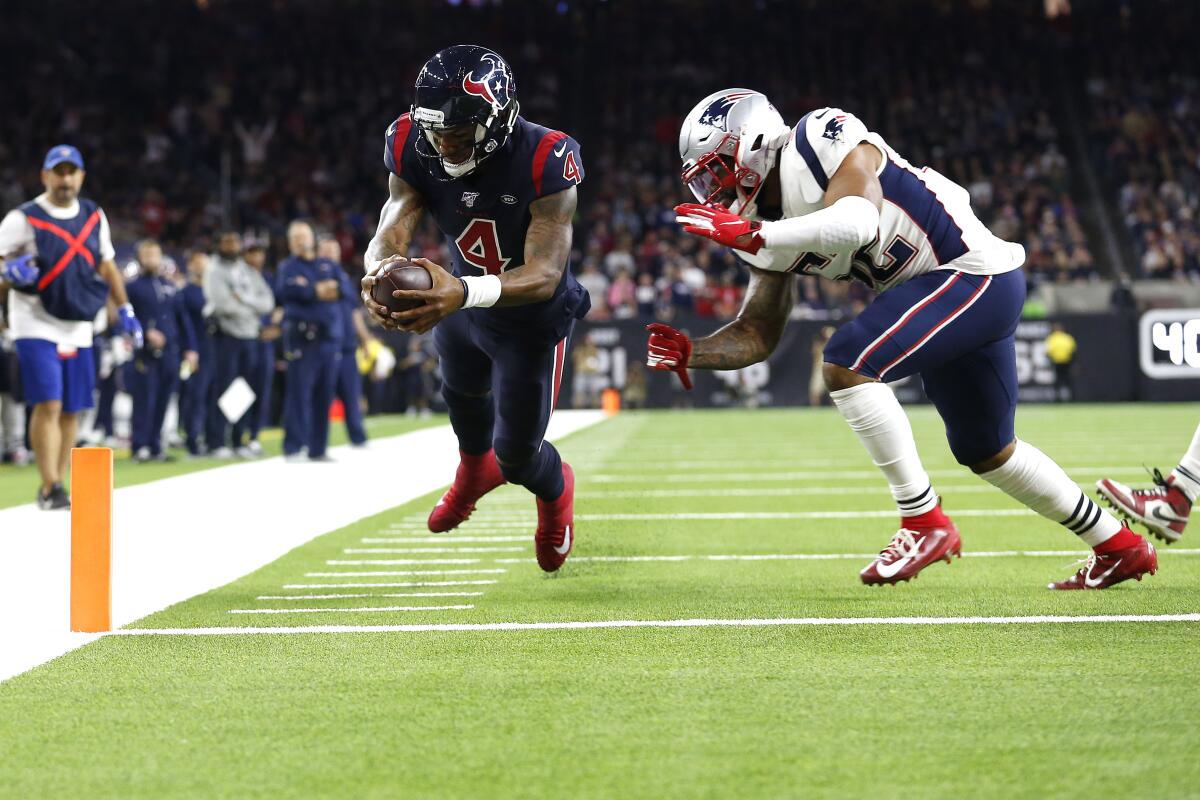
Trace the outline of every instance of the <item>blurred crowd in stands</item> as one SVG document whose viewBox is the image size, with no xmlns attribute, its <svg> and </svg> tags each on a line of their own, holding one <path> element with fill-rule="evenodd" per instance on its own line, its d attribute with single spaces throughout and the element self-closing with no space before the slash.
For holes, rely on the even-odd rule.
<svg viewBox="0 0 1200 800">
<path fill-rule="evenodd" d="M 1047 22 L 1038 3 L 1003 0 L 830 3 L 757 0 L 735 11 L 720 3 L 488 2 L 446 3 L 171 3 L 148 15 L 138 2 L 108 3 L 104 18 L 64 27 L 57 48 L 42 48 L 40 34 L 69 12 L 68 0 L 29 4 L 0 31 L 0 46 L 23 70 L 0 84 L 0 106 L 23 109 L 0 120 L 0 205 L 13 208 L 37 186 L 33 155 L 64 139 L 93 154 L 87 191 L 105 206 L 125 254 L 140 237 L 158 238 L 170 254 L 209 245 L 215 232 L 227 226 L 281 244 L 288 220 L 304 217 L 335 238 L 353 264 L 373 231 L 387 181 L 381 158 L 384 129 L 408 104 L 415 73 L 427 55 L 465 35 L 499 49 L 515 67 L 523 113 L 533 121 L 570 131 L 582 142 L 587 173 L 576 231 L 574 268 L 593 296 L 594 317 L 668 317 L 680 310 L 727 318 L 739 307 L 747 274 L 726 251 L 698 244 L 677 231 L 671 208 L 688 197 L 678 178 L 676 139 L 680 119 L 700 97 L 719 86 L 742 85 L 765 90 L 788 120 L 828 104 L 856 113 L 912 163 L 936 169 L 969 189 L 976 210 L 998 235 L 1026 245 L 1030 283 L 1084 281 L 1113 274 L 1109 256 L 1098 259 L 1101 220 L 1088 211 L 1068 115 L 1091 108 L 1090 141 L 1102 141 L 1102 172 L 1114 182 L 1105 201 L 1123 214 L 1141 272 L 1152 277 L 1200 277 L 1196 139 L 1200 128 L 1194 50 L 1157 46 L 1164 27 L 1182 36 L 1179 13 L 1195 22 L 1195 8 L 1107 0 L 1079 3 L 1073 19 Z M 851 315 L 870 295 L 864 287 L 799 282 L 797 315 L 833 318 Z M 446 262 L 446 244 L 428 221 L 414 242 L 421 255 Z M 1062 68 L 1090 51 L 1098 54 L 1091 73 Z M 604 42 L 603 47 L 567 46 L 569 42 Z M 1114 47 L 1095 48 L 1083 32 Z"/>
</svg>

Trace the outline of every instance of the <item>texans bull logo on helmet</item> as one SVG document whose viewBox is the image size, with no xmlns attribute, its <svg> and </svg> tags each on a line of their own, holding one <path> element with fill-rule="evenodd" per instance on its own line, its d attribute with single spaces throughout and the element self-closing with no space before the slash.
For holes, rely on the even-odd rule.
<svg viewBox="0 0 1200 800">
<path fill-rule="evenodd" d="M 711 103 L 698 120 L 699 123 L 713 126 L 721 130 L 726 130 L 726 123 L 729 112 L 737 102 L 755 93 L 753 92 L 734 92 L 718 98 Z"/>
<path fill-rule="evenodd" d="M 463 78 L 463 90 L 468 94 L 482 98 L 492 106 L 498 109 L 506 105 L 510 97 L 510 78 L 501 60 L 494 55 L 486 54 L 481 57 L 479 66 Z"/>
</svg>

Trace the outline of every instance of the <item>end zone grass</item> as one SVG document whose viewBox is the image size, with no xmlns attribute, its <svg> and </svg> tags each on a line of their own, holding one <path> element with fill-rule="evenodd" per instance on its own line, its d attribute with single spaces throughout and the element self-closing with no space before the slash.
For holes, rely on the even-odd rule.
<svg viewBox="0 0 1200 800">
<path fill-rule="evenodd" d="M 1143 622 L 1003 625 L 619 629 L 108 637 L 0 686 L 0 786 L 20 797 L 479 797 L 927 797 L 1194 796 L 1200 752 L 1200 624 Z M 1085 552 L 1066 531 L 1031 515 L 951 462 L 933 413 L 919 408 L 912 415 L 921 450 L 971 555 L 900 587 L 864 588 L 857 581 L 860 557 L 883 547 L 895 527 L 886 490 L 852 436 L 829 410 L 627 414 L 567 439 L 560 448 L 578 474 L 578 548 L 560 575 L 544 576 L 532 561 L 532 499 L 511 486 L 494 493 L 460 532 L 441 538 L 419 531 L 433 495 L 320 538 L 239 581 L 137 622 L 139 629 L 623 619 L 1160 614 L 1200 611 L 1200 544 L 1161 547 L 1160 575 L 1104 592 L 1050 593 L 1043 586 L 1070 573 L 1071 556 L 1029 552 Z M 1023 407 L 1018 430 L 1088 485 L 1103 474 L 1138 483 L 1141 465 L 1168 467 L 1178 458 L 1200 416 L 1193 406 Z M 394 611 L 350 609 L 470 604 L 470 609 Z M 679 512 L 727 516 L 681 520 Z"/>
</svg>

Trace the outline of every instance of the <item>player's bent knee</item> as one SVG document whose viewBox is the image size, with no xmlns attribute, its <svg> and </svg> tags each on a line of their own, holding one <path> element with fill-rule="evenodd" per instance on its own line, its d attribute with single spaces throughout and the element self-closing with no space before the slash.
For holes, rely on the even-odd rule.
<svg viewBox="0 0 1200 800">
<path fill-rule="evenodd" d="M 824 362 L 822 370 L 823 378 L 828 391 L 836 391 L 871 382 L 875 380 L 854 372 L 847 368 L 828 362 Z"/>
<path fill-rule="evenodd" d="M 969 467 L 976 475 L 990 472 L 1003 466 L 1012 456 L 1017 442 L 1013 440 L 992 456 L 980 459 L 977 453 L 971 456 L 969 460 L 959 459 L 959 463 Z"/>
</svg>

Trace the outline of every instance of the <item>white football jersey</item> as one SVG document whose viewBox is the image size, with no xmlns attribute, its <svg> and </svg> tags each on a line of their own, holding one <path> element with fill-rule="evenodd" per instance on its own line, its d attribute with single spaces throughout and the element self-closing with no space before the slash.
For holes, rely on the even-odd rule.
<svg viewBox="0 0 1200 800">
<path fill-rule="evenodd" d="M 836 108 L 822 108 L 803 116 L 778 156 L 784 218 L 799 217 L 823 208 L 827 184 L 848 154 L 863 141 L 875 145 L 883 155 L 877 172 L 884 194 L 878 233 L 874 240 L 854 253 L 824 254 L 785 249 L 762 250 L 753 255 L 735 250 L 747 263 L 763 269 L 815 275 L 834 280 L 857 279 L 881 291 L 917 276 L 941 268 L 982 275 L 999 274 L 1020 268 L 1026 259 L 1023 246 L 996 238 L 972 212 L 968 191 L 932 169 L 912 166 L 854 116 Z"/>
</svg>

